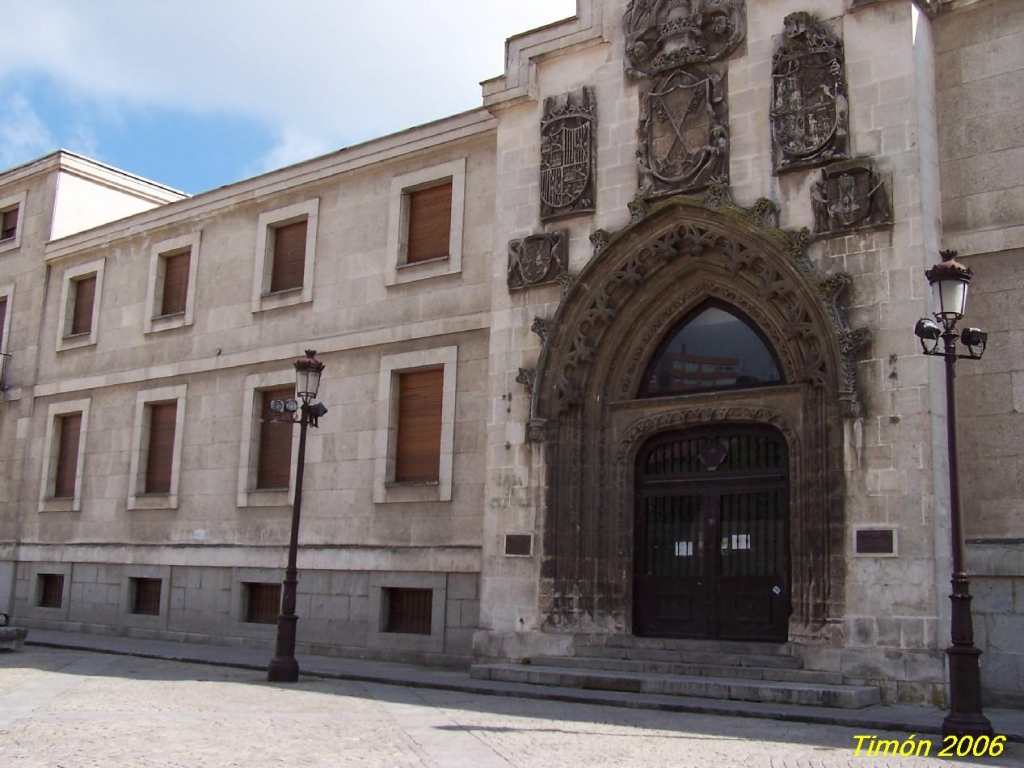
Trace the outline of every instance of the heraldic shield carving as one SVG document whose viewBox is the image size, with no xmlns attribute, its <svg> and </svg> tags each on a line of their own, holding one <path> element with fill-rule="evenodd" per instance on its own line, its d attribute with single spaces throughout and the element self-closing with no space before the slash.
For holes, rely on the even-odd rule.
<svg viewBox="0 0 1024 768">
<path fill-rule="evenodd" d="M 814 183 L 811 188 L 815 227 L 815 234 L 825 236 L 866 228 L 892 226 L 892 210 L 890 200 L 891 174 L 882 175 L 867 161 L 854 160 L 835 164 L 823 169 L 821 181 Z"/>
<path fill-rule="evenodd" d="M 744 0 L 631 0 L 623 19 L 626 42 L 626 74 L 638 78 L 651 77 L 683 65 L 708 63 L 724 59 L 736 49 L 745 37 L 746 27 L 746 9 Z"/>
<path fill-rule="evenodd" d="M 709 68 L 693 68 L 677 69 L 650 87 L 642 97 L 638 144 L 639 195 L 645 198 L 698 191 L 705 188 L 714 181 L 727 182 L 729 149 L 728 116 L 725 94 L 724 73 L 720 74 Z"/>
<path fill-rule="evenodd" d="M 595 155 L 596 101 L 591 87 L 584 87 L 581 93 L 570 93 L 562 97 L 549 97 L 545 101 L 541 127 L 541 177 L 540 182 L 541 220 L 545 221 L 572 214 L 593 212 L 595 203 L 594 165 Z"/>
<path fill-rule="evenodd" d="M 531 236 L 509 242 L 509 254 L 507 280 L 509 290 L 515 290 L 541 284 L 557 282 L 558 278 L 566 273 L 568 268 L 568 230 L 560 230 L 552 233 Z"/>
<path fill-rule="evenodd" d="M 774 168 L 779 172 L 846 158 L 848 154 L 848 105 L 843 44 L 826 25 L 803 11 L 786 16 L 783 39 L 773 58 L 771 121 Z"/>
</svg>

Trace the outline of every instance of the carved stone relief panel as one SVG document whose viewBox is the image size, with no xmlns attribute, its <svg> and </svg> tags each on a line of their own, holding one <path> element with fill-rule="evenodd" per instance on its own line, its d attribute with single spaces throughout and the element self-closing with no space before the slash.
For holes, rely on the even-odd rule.
<svg viewBox="0 0 1024 768">
<path fill-rule="evenodd" d="M 727 182 L 729 165 L 729 140 L 725 72 L 711 67 L 678 69 L 649 83 L 641 98 L 637 159 L 639 178 L 638 195 L 645 198 L 694 192 L 706 188 L 713 182 Z"/>
<path fill-rule="evenodd" d="M 831 165 L 822 170 L 822 179 L 812 184 L 811 190 L 815 235 L 826 237 L 867 228 L 892 226 L 891 187 L 891 173 L 880 174 L 869 161 L 854 160 Z"/>
<path fill-rule="evenodd" d="M 843 44 L 830 27 L 806 12 L 797 12 L 786 17 L 784 34 L 780 45 L 773 57 L 772 88 L 770 114 L 774 169 L 776 173 L 847 158 L 849 149 L 849 112 Z"/>
<path fill-rule="evenodd" d="M 746 27 L 746 8 L 744 0 L 631 0 L 623 19 L 626 44 L 626 74 L 638 78 L 651 77 L 684 65 L 703 64 L 724 59 L 736 50 L 745 37 Z"/>
<path fill-rule="evenodd" d="M 541 220 L 546 221 L 569 215 L 594 212 L 595 208 L 595 169 L 596 101 L 591 87 L 584 87 L 581 92 L 546 98 L 541 125 L 541 176 L 540 180 Z"/>
<path fill-rule="evenodd" d="M 542 284 L 558 282 L 559 278 L 566 273 L 568 265 L 568 230 L 560 230 L 555 232 L 532 236 L 510 241 L 508 258 L 507 279 L 509 290 L 516 290 Z"/>
</svg>

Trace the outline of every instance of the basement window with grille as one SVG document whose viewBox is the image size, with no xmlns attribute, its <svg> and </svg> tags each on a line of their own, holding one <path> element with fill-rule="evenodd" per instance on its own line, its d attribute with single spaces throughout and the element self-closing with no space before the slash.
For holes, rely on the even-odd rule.
<svg viewBox="0 0 1024 768">
<path fill-rule="evenodd" d="M 385 603 L 385 632 L 424 635 L 430 635 L 433 593 L 432 589 L 406 588 L 384 588 L 382 596 Z"/>
<path fill-rule="evenodd" d="M 160 616 L 162 580 L 157 578 L 131 578 L 132 598 L 132 613 L 138 615 Z"/>
<path fill-rule="evenodd" d="M 64 574 L 43 573 L 38 575 L 38 598 L 37 603 L 38 607 L 58 609 L 63 606 Z"/>
<path fill-rule="evenodd" d="M 245 623 L 270 624 L 276 624 L 280 613 L 281 597 L 281 584 L 276 584 L 247 582 L 243 585 L 244 593 L 244 619 Z"/>
</svg>

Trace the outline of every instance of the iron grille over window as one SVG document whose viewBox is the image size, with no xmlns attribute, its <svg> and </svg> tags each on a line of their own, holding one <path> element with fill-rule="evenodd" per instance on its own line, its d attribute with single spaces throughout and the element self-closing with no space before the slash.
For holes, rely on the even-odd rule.
<svg viewBox="0 0 1024 768">
<path fill-rule="evenodd" d="M 407 588 L 386 588 L 384 592 L 387 605 L 385 632 L 430 635 L 433 592 L 429 589 Z"/>
<path fill-rule="evenodd" d="M 277 584 L 257 583 L 244 583 L 245 597 L 245 623 L 276 624 L 280 610 L 281 598 L 281 585 Z"/>
<path fill-rule="evenodd" d="M 58 608 L 62 607 L 64 580 L 64 574 L 39 574 L 39 607 L 50 608 Z"/>
<path fill-rule="evenodd" d="M 162 580 L 154 578 L 132 578 L 131 582 L 132 588 L 132 613 L 142 615 L 152 615 L 156 616 L 160 614 L 160 608 Z"/>
</svg>

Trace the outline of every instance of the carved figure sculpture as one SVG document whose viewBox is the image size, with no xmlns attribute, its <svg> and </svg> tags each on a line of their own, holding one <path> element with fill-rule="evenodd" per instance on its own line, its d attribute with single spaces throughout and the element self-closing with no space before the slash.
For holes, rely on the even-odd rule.
<svg viewBox="0 0 1024 768">
<path fill-rule="evenodd" d="M 779 172 L 848 157 L 848 105 L 843 44 L 826 25 L 807 13 L 799 12 L 787 15 L 781 44 L 773 57 L 773 76 L 770 112 L 774 168 Z"/>
<path fill-rule="evenodd" d="M 509 291 L 558 281 L 559 277 L 566 273 L 568 266 L 568 230 L 560 230 L 555 232 L 530 236 L 509 242 L 507 280 Z"/>
<path fill-rule="evenodd" d="M 595 205 L 594 163 L 595 159 L 596 103 L 591 87 L 584 87 L 580 93 L 570 93 L 562 97 L 550 97 L 546 99 L 541 124 L 541 177 L 540 182 L 541 220 L 545 221 L 579 213 L 593 212 Z"/>
</svg>

